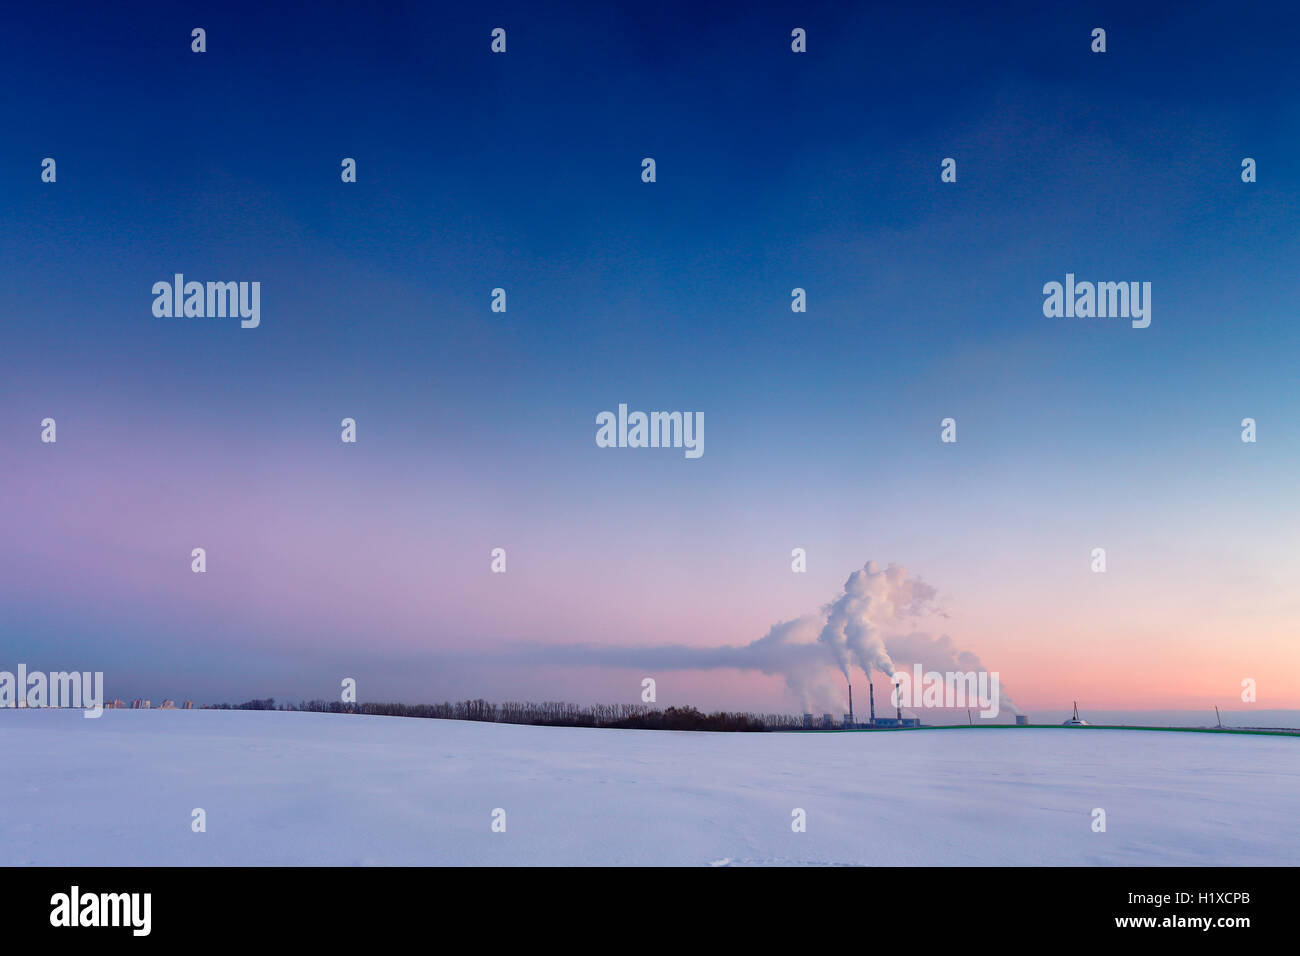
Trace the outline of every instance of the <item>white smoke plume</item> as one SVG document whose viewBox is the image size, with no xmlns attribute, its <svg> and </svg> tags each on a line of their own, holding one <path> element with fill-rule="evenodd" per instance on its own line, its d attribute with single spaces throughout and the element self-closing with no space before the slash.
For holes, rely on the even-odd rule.
<svg viewBox="0 0 1300 956">
<path fill-rule="evenodd" d="M 844 593 L 835 601 L 825 607 L 826 622 L 818 639 L 830 649 L 838 666 L 847 679 L 850 675 L 850 664 L 855 663 L 867 673 L 877 670 L 890 677 L 894 672 L 894 665 L 886 646 L 883 628 L 903 618 L 918 616 L 931 609 L 936 595 L 935 589 L 917 578 L 911 578 L 904 567 L 893 563 L 882 571 L 875 562 L 868 562 L 864 568 L 853 572 L 844 586 Z"/>
<path fill-rule="evenodd" d="M 851 573 L 840 595 L 816 613 L 775 624 L 765 636 L 748 644 L 700 648 L 682 645 L 627 647 L 569 645 L 536 650 L 538 662 L 658 670 L 740 669 L 782 676 L 790 693 L 799 699 L 804 711 L 837 713 L 847 702 L 846 682 L 855 666 L 867 673 L 895 674 L 895 661 L 942 670 L 983 670 L 975 655 L 955 649 L 947 635 L 935 639 L 910 629 L 916 617 L 938 612 L 936 589 L 895 563 L 882 570 L 874 561 Z"/>
</svg>

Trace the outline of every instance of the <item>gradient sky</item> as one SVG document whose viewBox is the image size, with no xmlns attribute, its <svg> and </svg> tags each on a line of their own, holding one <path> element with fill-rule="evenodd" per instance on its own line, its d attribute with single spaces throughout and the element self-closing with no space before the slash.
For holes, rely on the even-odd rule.
<svg viewBox="0 0 1300 956">
<path fill-rule="evenodd" d="M 1059 708 L 1075 698 L 1109 708 L 1236 706 L 1241 678 L 1258 679 L 1260 708 L 1300 708 L 1298 449 L 1300 93 L 1295 6 L 1018 4 L 993 13 L 919 4 L 849 10 L 842 4 L 471 5 L 303 5 L 290 9 L 125 4 L 59 13 L 18 8 L 1 34 L 0 275 L 0 668 L 104 670 L 109 695 L 217 699 L 335 697 L 341 676 L 356 677 L 362 699 L 638 700 L 640 672 L 538 664 L 538 645 L 744 644 L 827 602 L 865 561 L 898 562 L 939 589 L 946 616 L 924 624 L 980 656 L 1024 708 Z M 1043 317 L 1042 286 L 1067 274 L 1153 283 L 1152 324 Z M 151 286 L 178 271 L 190 279 L 262 282 L 262 326 L 242 331 L 237 320 L 154 318 Z M 596 448 L 594 415 L 618 406 L 705 412 L 705 453 Z M 660 702 L 793 711 L 779 678 L 733 672 L 657 674 Z M 509 573 L 489 574 L 489 551 L 508 549 Z M 1108 574 L 1090 573 L 1091 548 L 1108 549 Z M 343 416 L 358 420 L 357 445 L 338 441 Z M 958 444 L 939 443 L 943 417 L 958 419 Z M 1108 53 L 1089 52 L 1092 27 L 1108 29 Z M 789 52 L 793 27 L 808 29 L 808 54 Z M 508 30 L 508 54 L 489 53 L 489 32 Z M 43 417 L 58 419 L 57 445 L 39 442 Z M 359 182 L 340 183 L 342 157 L 357 158 Z M 208 573 L 190 573 L 191 548 L 207 548 Z M 958 159 L 958 183 L 939 183 L 944 156 Z M 808 289 L 808 313 L 790 312 L 792 287 Z M 192 27 L 207 29 L 208 53 L 190 53 Z M 58 160 L 58 183 L 39 182 L 43 157 Z M 1258 160 L 1259 182 L 1240 182 L 1242 157 Z M 790 573 L 794 546 L 808 549 L 808 573 Z M 1258 444 L 1239 441 L 1245 416 L 1258 420 Z M 495 286 L 508 289 L 509 312 L 489 311 Z M 640 182 L 644 156 L 658 160 L 658 183 Z"/>
</svg>

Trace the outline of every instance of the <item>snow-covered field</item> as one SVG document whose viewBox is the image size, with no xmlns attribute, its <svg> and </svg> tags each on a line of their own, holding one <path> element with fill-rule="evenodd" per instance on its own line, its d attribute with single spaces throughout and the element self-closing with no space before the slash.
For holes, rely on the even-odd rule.
<svg viewBox="0 0 1300 956">
<path fill-rule="evenodd" d="M 707 734 L 530 727 L 434 720 L 268 712 L 108 711 L 93 721 L 74 711 L 0 711 L 0 865 L 373 864 L 648 864 L 659 865 L 864 864 L 868 865 L 1167 864 L 1300 864 L 1300 738 L 1067 729 L 975 730 L 823 734 Z M 792 832 L 793 809 L 806 811 L 807 832 Z M 1092 831 L 1093 808 L 1106 810 L 1106 832 Z M 206 813 L 206 833 L 190 829 L 195 807 Z M 506 810 L 506 832 L 492 832 L 494 809 Z"/>
</svg>

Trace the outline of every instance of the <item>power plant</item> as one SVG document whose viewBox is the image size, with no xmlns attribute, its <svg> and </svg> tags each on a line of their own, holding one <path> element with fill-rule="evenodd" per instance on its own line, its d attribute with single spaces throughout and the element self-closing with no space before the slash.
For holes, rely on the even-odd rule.
<svg viewBox="0 0 1300 956">
<path fill-rule="evenodd" d="M 916 717 L 903 717 L 900 702 L 896 707 L 896 717 L 877 717 L 875 712 L 874 693 L 874 684 L 869 682 L 869 719 L 864 722 L 857 722 L 854 713 L 852 687 L 851 680 L 848 684 L 848 712 L 843 715 L 842 722 L 838 725 L 839 729 L 896 729 L 920 726 L 920 719 Z M 803 718 L 803 728 L 807 730 L 824 729 L 836 729 L 832 714 L 823 714 L 819 722 L 812 713 L 804 713 Z"/>
</svg>

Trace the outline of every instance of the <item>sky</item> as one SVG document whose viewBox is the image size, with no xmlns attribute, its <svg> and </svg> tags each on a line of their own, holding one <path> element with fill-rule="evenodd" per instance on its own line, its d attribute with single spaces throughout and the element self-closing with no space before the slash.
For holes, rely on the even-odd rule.
<svg viewBox="0 0 1300 956">
<path fill-rule="evenodd" d="M 921 613 L 881 626 L 948 639 L 995 671 L 1021 708 L 1239 708 L 1242 679 L 1256 680 L 1259 708 L 1300 708 L 1297 305 L 1300 76 L 1291 6 L 1101 4 L 871 7 L 840 4 L 296 5 L 127 4 L 67 11 L 15 10 L 1 36 L 0 174 L 0 668 L 103 670 L 110 696 L 220 700 L 334 698 L 348 676 L 364 700 L 510 699 L 638 702 L 647 675 L 664 703 L 788 712 L 841 701 L 801 699 L 778 674 L 715 666 L 664 671 L 668 648 L 742 647 L 825 607 L 868 561 L 901 566 L 936 592 Z M 1070 273 L 1082 280 L 1151 282 L 1151 323 L 1044 316 L 1042 286 Z M 262 322 L 154 316 L 152 286 L 179 273 L 194 281 L 260 281 Z M 595 416 L 619 407 L 704 413 L 705 451 L 597 447 Z M 1092 28 L 1107 29 L 1107 52 L 1090 52 Z M 1242 158 L 1257 160 L 1258 182 L 1241 182 Z M 343 417 L 356 419 L 356 444 L 339 440 Z M 940 182 L 943 158 L 957 159 L 957 182 Z M 491 549 L 506 549 L 507 572 L 491 573 Z M 793 28 L 807 30 L 807 53 L 791 52 Z M 191 52 L 192 28 L 206 29 L 207 52 Z M 357 160 L 357 182 L 340 181 L 343 158 Z M 791 571 L 791 549 L 806 549 L 807 572 Z M 791 312 L 793 288 L 807 290 L 807 312 Z M 495 27 L 507 30 L 507 52 L 490 52 Z M 40 441 L 44 418 L 57 420 L 57 442 Z M 1244 417 L 1257 420 L 1257 442 L 1241 441 Z M 957 442 L 939 441 L 946 417 L 957 421 Z M 57 181 L 41 182 L 43 158 L 56 159 Z M 506 289 L 507 312 L 492 312 L 492 289 Z M 194 547 L 206 549 L 207 571 L 191 572 Z"/>
</svg>

